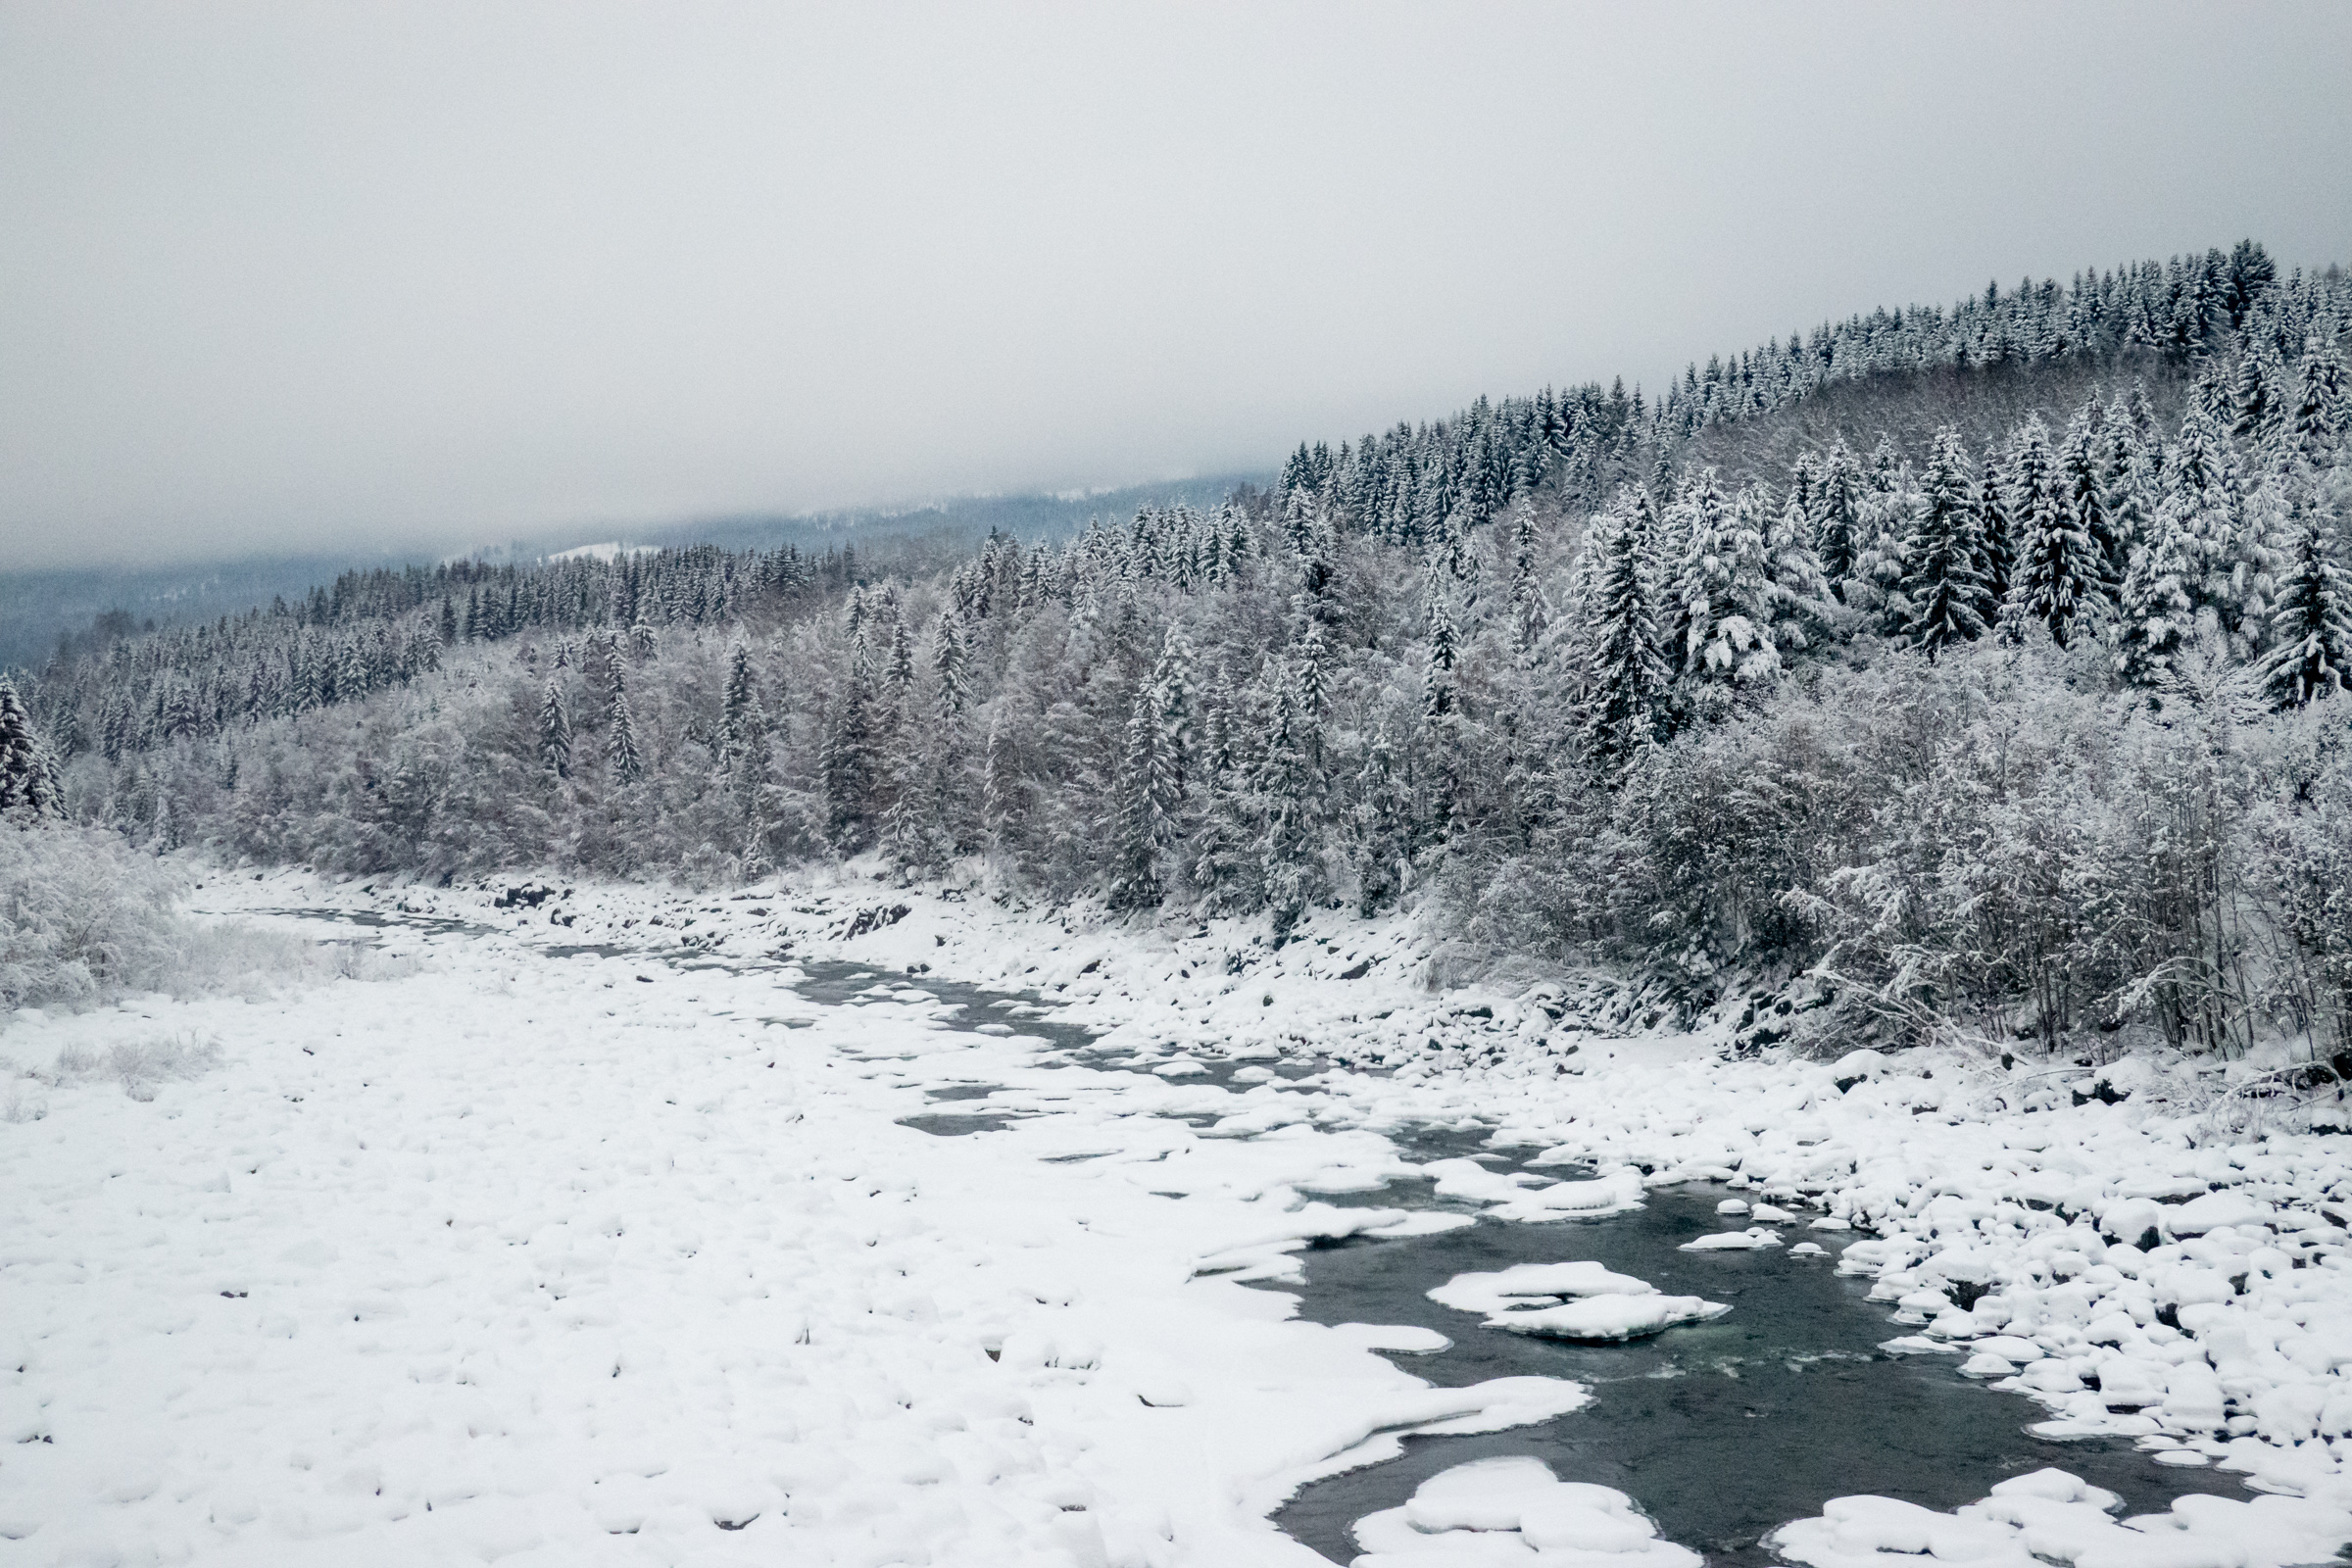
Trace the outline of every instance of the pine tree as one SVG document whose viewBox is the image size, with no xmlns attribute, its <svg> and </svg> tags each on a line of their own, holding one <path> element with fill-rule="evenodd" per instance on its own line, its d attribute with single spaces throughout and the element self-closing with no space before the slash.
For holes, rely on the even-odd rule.
<svg viewBox="0 0 2352 1568">
<path fill-rule="evenodd" d="M 1428 649 L 1424 682 L 1424 714 L 1433 721 L 1446 719 L 1454 710 L 1454 670 L 1457 660 L 1458 630 L 1449 596 L 1440 575 L 1433 570 L 1425 572 L 1425 636 Z"/>
<path fill-rule="evenodd" d="M 2106 561 L 2094 540 L 2077 524 L 2049 448 L 2048 433 L 2037 416 L 2030 416 L 2017 435 L 2009 466 L 2008 495 L 2019 557 L 2003 617 L 2005 628 L 2014 641 L 2027 621 L 2040 621 L 2063 648 L 2082 623 L 2101 615 L 2107 607 L 2099 586 Z"/>
<path fill-rule="evenodd" d="M 2262 666 L 2267 689 L 2279 707 L 2297 707 L 2341 690 L 2352 671 L 2352 590 L 2334 558 L 2334 544 L 2316 510 L 2303 514 L 2273 622 L 2274 649 Z"/>
<path fill-rule="evenodd" d="M 2057 457 L 2057 477 L 2063 504 L 2073 528 L 2093 542 L 2094 553 L 2086 566 L 2094 576 L 2099 600 L 2111 605 L 2129 564 L 2129 542 L 2121 536 L 2111 514 L 2107 459 L 2095 401 L 2086 401 L 2072 418 Z"/>
<path fill-rule="evenodd" d="M 1278 660 L 1268 667 L 1269 710 L 1264 749 L 1253 781 L 1253 793 L 1262 805 L 1264 825 L 1256 847 L 1265 899 L 1279 931 L 1286 931 L 1303 913 L 1310 897 L 1317 778 L 1301 739 L 1301 718 L 1296 681 Z"/>
<path fill-rule="evenodd" d="M 1170 626 L 1152 675 L 1138 687 L 1131 709 L 1121 760 L 1117 820 L 1117 866 L 1110 895 L 1115 908 L 1156 907 L 1164 895 L 1168 860 L 1181 835 L 1192 749 L 1190 654 L 1180 629 Z"/>
<path fill-rule="evenodd" d="M 1660 616 L 1664 652 L 1678 675 L 1695 675 L 1703 666 L 1703 647 L 1711 631 L 1720 594 L 1730 575 L 1723 561 L 1724 541 L 1730 526 L 1730 505 L 1711 466 L 1684 476 L 1679 497 L 1661 515 L 1657 550 L 1663 590 Z"/>
<path fill-rule="evenodd" d="M 539 716 L 539 751 L 542 765 L 558 779 L 568 777 L 571 765 L 572 734 L 567 709 L 557 683 L 552 679 L 547 683 Z"/>
<path fill-rule="evenodd" d="M 54 756 L 37 731 L 13 680 L 0 674 L 0 812 L 21 809 L 35 817 L 63 817 L 64 796 Z"/>
<path fill-rule="evenodd" d="M 646 776 L 645 762 L 634 732 L 633 717 L 625 690 L 615 690 L 608 719 L 607 755 L 612 777 L 624 785 L 637 783 Z"/>
<path fill-rule="evenodd" d="M 2146 686 L 2161 686 L 2194 632 L 2199 587 L 2205 575 L 2193 506 L 2176 493 L 2159 506 L 2149 540 L 2136 555 L 2125 581 L 2119 611 L 2118 666 L 2126 678 Z"/>
<path fill-rule="evenodd" d="M 1924 481 L 1922 503 L 1904 550 L 1908 570 L 1901 586 L 1908 610 L 1903 634 L 1933 661 L 1941 649 L 1955 642 L 1973 641 L 1986 629 L 1981 609 L 1984 593 L 1980 564 L 1983 549 L 1967 455 L 1957 428 L 1945 426 L 1936 437 Z"/>
<path fill-rule="evenodd" d="M 2170 460 L 2159 509 L 2174 514 L 2163 525 L 2176 531 L 2174 559 L 2194 573 L 2185 583 L 2191 618 L 2210 611 L 2237 656 L 2249 657 L 2268 632 L 2278 560 L 2263 512 L 2247 505 L 2233 444 L 2214 413 L 2193 407 L 2186 414 Z"/>
<path fill-rule="evenodd" d="M 1841 440 L 1833 443 L 1820 467 L 1817 481 L 1808 499 L 1812 510 L 1813 547 L 1822 570 L 1839 599 L 1844 600 L 1844 582 L 1854 574 L 1861 544 L 1857 536 L 1859 508 L 1854 462 Z"/>
<path fill-rule="evenodd" d="M 848 854 L 862 846 L 873 808 L 879 769 L 873 714 L 872 676 L 859 640 L 830 716 L 819 758 L 820 782 L 823 793 L 828 834 L 837 849 Z"/>
<path fill-rule="evenodd" d="M 2250 348 L 2241 354 L 2233 385 L 2234 413 L 2230 428 L 2233 438 L 2248 450 L 2260 449 L 2278 429 L 2280 416 L 2272 368 L 2261 354 Z"/>
<path fill-rule="evenodd" d="M 1541 593 L 1536 574 L 1537 523 L 1533 505 L 1523 495 L 1513 506 L 1512 568 L 1509 590 L 1515 648 L 1523 658 L 1531 654 L 1544 629 L 1544 618 Z"/>
<path fill-rule="evenodd" d="M 722 699 L 721 735 L 724 749 L 732 753 L 746 745 L 764 727 L 748 641 L 739 635 L 730 649 L 728 673 Z"/>
<path fill-rule="evenodd" d="M 2287 416 L 2285 434 L 2297 458 L 2316 468 L 2329 463 L 2345 427 L 2347 401 L 2346 373 L 2337 345 L 2334 323 L 2330 320 L 2315 330 L 2298 371 L 2294 405 Z"/>
<path fill-rule="evenodd" d="M 2015 542 L 1999 464 L 1989 451 L 1980 472 L 1976 497 L 1980 544 L 1979 572 L 1982 590 L 1978 608 L 1981 618 L 1988 627 L 1997 621 L 2009 592 L 2015 565 Z"/>
<path fill-rule="evenodd" d="M 942 612 L 935 623 L 931 662 L 937 681 L 938 716 L 945 722 L 958 721 L 969 700 L 968 653 L 961 618 L 953 609 Z"/>
<path fill-rule="evenodd" d="M 1623 497 L 1616 512 L 1596 518 L 1588 549 L 1596 562 L 1590 599 L 1583 607 L 1589 652 L 1581 703 L 1573 721 L 1588 754 L 1607 772 L 1661 736 L 1673 671 L 1659 650 L 1652 579 L 1630 501 Z"/>
<path fill-rule="evenodd" d="M 902 713 L 911 694 L 914 681 L 914 660 L 910 632 L 905 619 L 902 615 L 893 622 L 886 694 L 887 700 L 894 710 Z"/>
<path fill-rule="evenodd" d="M 1901 591 L 1907 568 L 1903 546 L 1919 504 L 1912 472 L 1893 448 L 1891 440 L 1883 436 L 1857 480 L 1852 568 L 1844 584 L 1846 604 L 1863 614 L 1866 624 L 1885 635 L 1899 636 L 1910 615 Z"/>
</svg>

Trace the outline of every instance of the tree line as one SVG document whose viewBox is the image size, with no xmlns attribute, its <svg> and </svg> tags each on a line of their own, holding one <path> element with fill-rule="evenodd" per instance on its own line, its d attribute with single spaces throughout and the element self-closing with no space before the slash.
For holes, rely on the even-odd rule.
<svg viewBox="0 0 2352 1568">
<path fill-rule="evenodd" d="M 1275 485 L 1212 508 L 1153 507 L 1059 543 L 1000 537 L 937 568 L 866 573 L 853 560 L 702 550 L 514 568 L 366 575 L 241 621 L 122 641 L 29 682 L 63 809 L 147 842 L 352 872 L 459 876 L 522 865 L 734 882 L 791 862 L 866 856 L 910 878 L 982 861 L 1049 899 L 1095 897 L 1129 914 L 1265 912 L 1280 932 L 1312 906 L 1435 905 L 1470 950 L 1615 963 L 1684 1007 L 1755 976 L 1816 975 L 1820 1030 L 1902 1038 L 1952 1028 L 2059 1044 L 2132 1029 L 2226 1052 L 2274 1027 L 2352 1044 L 2352 766 L 2342 759 L 2352 610 L 2340 566 L 2347 485 L 2341 274 L 2279 275 L 2253 245 L 1930 309 L 1883 312 L 1708 368 L 1651 402 L 1592 387 L 1473 407 L 1451 419 L 1295 454 Z M 1835 429 L 1767 474 L 1705 463 L 1710 428 L 1790 429 L 1842 379 L 1892 407 L 1932 374 L 2034 390 L 2038 368 L 2080 362 L 2097 394 L 1914 440 Z"/>
</svg>

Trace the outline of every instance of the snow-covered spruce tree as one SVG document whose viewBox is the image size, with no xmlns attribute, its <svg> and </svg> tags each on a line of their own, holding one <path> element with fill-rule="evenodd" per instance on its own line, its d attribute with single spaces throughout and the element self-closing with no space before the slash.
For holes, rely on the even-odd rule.
<svg viewBox="0 0 2352 1568">
<path fill-rule="evenodd" d="M 751 741 L 753 736 L 764 728 L 749 641 L 739 634 L 730 647 L 728 671 L 722 697 L 720 735 L 723 749 L 731 754 Z"/>
<path fill-rule="evenodd" d="M 2285 420 L 2284 438 L 2297 458 L 2316 467 L 2331 463 L 2338 442 L 2345 432 L 2348 408 L 2352 408 L 2352 396 L 2338 345 L 2336 324 L 2329 319 L 2317 324 L 2298 368 L 2293 405 Z"/>
<path fill-rule="evenodd" d="M 1979 574 L 1983 590 L 1979 605 L 1980 617 L 1988 627 L 1996 624 L 2007 599 L 2015 565 L 2015 542 L 2003 479 L 2002 466 L 1995 453 L 1988 450 L 1981 468 L 1976 494 L 1980 547 Z"/>
<path fill-rule="evenodd" d="M 2095 550 L 2088 564 L 2101 601 L 2112 606 L 2129 565 L 2132 540 L 2124 536 L 2112 512 L 2110 439 L 2102 429 L 2100 408 L 2092 399 L 2076 410 L 2057 454 L 2057 484 L 2072 527 L 2090 540 Z"/>
<path fill-rule="evenodd" d="M 2106 558 L 2095 541 L 2081 527 L 2068 502 L 2049 445 L 2047 429 L 2036 416 L 2030 416 L 2013 441 L 2007 486 L 2019 556 L 2003 614 L 2004 627 L 2013 640 L 2021 634 L 2024 621 L 2039 622 L 2062 649 L 2085 623 L 2095 624 L 2109 607 L 2100 588 Z"/>
<path fill-rule="evenodd" d="M 35 817 L 63 817 L 65 801 L 56 760 L 37 730 L 16 686 L 8 677 L 0 674 L 0 812 L 22 810 Z"/>
<path fill-rule="evenodd" d="M 2159 505 L 2147 540 L 2136 553 L 2123 587 L 2117 625 L 2117 665 L 2127 679 L 2145 686 L 2162 686 L 2194 632 L 2204 572 L 2202 548 L 2193 504 L 2176 493 Z"/>
<path fill-rule="evenodd" d="M 1318 848 L 1314 830 L 1319 817 L 1319 777 L 1309 763 L 1308 723 L 1295 674 L 1276 660 L 1267 671 L 1270 705 L 1264 749 L 1252 787 L 1262 808 L 1263 829 L 1256 848 L 1266 905 L 1281 931 L 1293 925 L 1321 891 L 1313 868 Z"/>
<path fill-rule="evenodd" d="M 1524 493 L 1515 501 L 1512 511 L 1512 548 L 1509 598 L 1515 650 L 1523 659 L 1532 653 L 1544 631 L 1546 619 L 1537 573 L 1538 525 L 1534 507 Z"/>
<path fill-rule="evenodd" d="M 1833 442 L 1822 462 L 1807 498 L 1813 528 L 1812 545 L 1824 575 L 1842 602 L 1846 580 L 1854 575 L 1862 542 L 1859 536 L 1860 507 L 1854 460 L 1841 439 Z"/>
<path fill-rule="evenodd" d="M 1128 724 L 1118 779 L 1116 868 L 1109 895 L 1114 907 L 1140 909 L 1157 906 L 1166 892 L 1172 857 L 1182 837 L 1193 746 L 1190 652 L 1180 628 L 1171 624 L 1151 676 L 1137 688 Z"/>
<path fill-rule="evenodd" d="M 853 853 L 866 845 L 881 774 L 877 743 L 876 696 L 870 659 L 862 637 L 855 638 L 849 665 L 840 681 L 826 725 L 818 763 L 827 836 L 840 853 Z"/>
<path fill-rule="evenodd" d="M 941 612 L 934 624 L 931 663 L 937 683 L 938 716 L 943 723 L 959 724 L 970 700 L 970 671 L 965 630 L 961 615 L 951 608 Z"/>
<path fill-rule="evenodd" d="M 2300 707 L 2318 698 L 2340 692 L 2352 674 L 2352 587 L 2335 558 L 2335 543 L 2321 514 L 2309 510 L 2301 516 L 2273 621 L 2273 649 L 2263 665 L 2265 685 L 2275 703 L 2282 707 Z"/>
<path fill-rule="evenodd" d="M 639 783 L 646 777 L 646 764 L 636 734 L 635 722 L 626 691 L 615 691 L 608 718 L 607 731 L 607 757 L 612 779 L 624 785 Z"/>
<path fill-rule="evenodd" d="M 1900 589 L 1907 570 L 1902 549 L 1917 508 L 1916 482 L 1908 465 L 1900 459 L 1889 438 L 1883 436 L 1862 471 L 1857 489 L 1856 549 L 1852 570 L 1845 582 L 1845 603 L 1862 616 L 1865 626 L 1883 635 L 1899 636 L 1910 612 Z"/>
<path fill-rule="evenodd" d="M 1724 560 L 1731 523 L 1731 504 L 1712 466 L 1686 477 L 1675 500 L 1663 509 L 1657 535 L 1661 593 L 1660 623 L 1662 646 L 1677 677 L 1693 677 L 1703 668 L 1703 649 L 1716 613 L 1716 596 L 1728 583 L 1730 573 Z"/>
<path fill-rule="evenodd" d="M 1806 646 L 1805 623 L 1819 612 L 1782 580 L 1769 540 L 1773 524 L 1770 494 L 1758 485 L 1745 488 L 1726 508 L 1720 505 L 1721 492 L 1710 475 L 1702 479 L 1692 507 L 1690 542 L 1675 592 L 1684 623 L 1683 672 L 1685 681 L 1751 683 L 1770 679 L 1785 665 L 1784 650 Z M 1793 544 L 1777 563 L 1803 583 L 1816 575 L 1810 557 L 1795 555 Z"/>
<path fill-rule="evenodd" d="M 2232 382 L 2233 414 L 2230 431 L 2242 450 L 2257 451 L 2269 444 L 2281 424 L 2281 410 L 2278 391 L 2278 375 L 2268 356 L 2257 348 L 2241 353 Z"/>
<path fill-rule="evenodd" d="M 568 778 L 571 769 L 572 734 L 567 706 L 557 681 L 552 678 L 547 682 L 539 713 L 539 756 L 542 766 L 556 779 Z"/>
<path fill-rule="evenodd" d="M 1618 509 L 1594 519 L 1585 546 L 1595 565 L 1589 596 L 1580 608 L 1586 664 L 1581 682 L 1582 700 L 1574 721 L 1588 755 L 1604 770 L 1613 771 L 1642 749 L 1662 739 L 1673 672 L 1659 650 L 1651 569 L 1633 509 L 1638 505 L 1632 492 L 1621 492 Z"/>
<path fill-rule="evenodd" d="M 1906 606 L 1905 638 L 1933 659 L 1949 644 L 1974 640 L 1986 629 L 1981 608 L 1984 596 L 1981 567 L 1983 548 L 1967 453 L 1957 428 L 1947 425 L 1937 433 L 1923 482 L 1921 504 L 1904 550 L 1908 570 L 1901 587 Z"/>
</svg>

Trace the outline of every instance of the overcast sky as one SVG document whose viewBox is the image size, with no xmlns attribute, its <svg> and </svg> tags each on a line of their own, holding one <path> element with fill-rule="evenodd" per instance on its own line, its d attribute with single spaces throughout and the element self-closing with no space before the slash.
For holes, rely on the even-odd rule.
<svg viewBox="0 0 2352 1568">
<path fill-rule="evenodd" d="M 1655 383 L 1687 361 L 1882 303 L 1949 299 L 1983 284 L 2260 237 L 2284 264 L 2352 260 L 2352 6 L 1282 6 L 504 5 L 39 4 L 0 3 L 0 566 L 437 545 L 988 490 L 1062 489 L 1272 465 L 1298 438 L 1339 439 L 1494 395 L 1622 373 Z"/>
</svg>

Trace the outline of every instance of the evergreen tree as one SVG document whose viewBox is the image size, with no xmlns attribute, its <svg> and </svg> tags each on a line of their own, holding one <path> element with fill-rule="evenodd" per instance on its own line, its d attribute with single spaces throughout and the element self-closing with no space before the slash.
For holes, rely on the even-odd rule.
<svg viewBox="0 0 2352 1568">
<path fill-rule="evenodd" d="M 2047 430 L 2036 416 L 2030 416 L 2015 440 L 2009 469 L 2008 496 L 2019 558 L 2003 618 L 2013 640 L 2027 621 L 2040 621 L 2060 647 L 2065 647 L 2082 622 L 2096 618 L 2107 607 L 2100 586 L 2106 561 L 2096 542 L 2078 524 L 2049 447 Z"/>
<path fill-rule="evenodd" d="M 958 721 L 970 699 L 969 662 L 961 617 L 952 610 L 941 612 L 934 626 L 932 665 L 937 681 L 940 719 L 949 722 Z"/>
<path fill-rule="evenodd" d="M 879 771 L 873 709 L 872 678 L 861 641 L 858 643 L 826 727 L 819 764 L 827 832 L 836 848 L 848 854 L 862 846 L 873 808 Z"/>
<path fill-rule="evenodd" d="M 2099 428 L 2097 404 L 2086 401 L 2071 419 L 2057 458 L 2057 477 L 2061 499 L 2073 529 L 2090 540 L 2095 550 L 2084 566 L 2094 577 L 2099 602 L 2111 605 L 2129 564 L 2129 542 L 2120 535 L 2110 510 L 2108 465 Z"/>
<path fill-rule="evenodd" d="M 722 697 L 721 734 L 724 749 L 732 753 L 747 744 L 764 728 L 748 641 L 739 635 L 730 648 L 728 673 Z"/>
<path fill-rule="evenodd" d="M 1181 836 L 1192 746 L 1189 652 L 1179 629 L 1171 625 L 1151 677 L 1139 686 L 1131 708 L 1120 768 L 1117 837 L 1118 867 L 1111 889 L 1113 906 L 1127 908 L 1156 907 L 1164 894 L 1168 860 Z"/>
<path fill-rule="evenodd" d="M 902 616 L 893 620 L 890 659 L 887 679 L 887 700 L 895 713 L 903 711 L 911 695 L 915 671 L 911 637 L 906 619 Z"/>
<path fill-rule="evenodd" d="M 2230 428 L 2233 437 L 2246 450 L 2260 449 L 2278 429 L 2280 416 L 2272 368 L 2260 353 L 2250 350 L 2240 355 L 2233 386 L 2235 410 Z"/>
<path fill-rule="evenodd" d="M 1979 476 L 1976 498 L 1980 546 L 1979 576 L 1983 587 L 1978 609 L 1981 620 L 1989 626 L 1996 622 L 2007 598 L 2015 565 L 2015 544 L 1999 463 L 1989 451 Z"/>
<path fill-rule="evenodd" d="M 634 732 L 633 716 L 625 690 L 615 690 L 608 719 L 607 755 L 612 777 L 624 785 L 640 782 L 646 775 L 645 761 Z"/>
<path fill-rule="evenodd" d="M 2342 689 L 2352 668 L 2352 591 L 2334 558 L 2334 545 L 2316 511 L 2303 514 L 2273 622 L 2274 649 L 2262 666 L 2267 688 L 2279 707 L 2300 706 Z"/>
<path fill-rule="evenodd" d="M 539 748 L 541 764 L 558 779 L 568 777 L 571 765 L 572 734 L 567 709 L 557 683 L 552 679 L 547 682 L 539 715 Z"/>
<path fill-rule="evenodd" d="M 2344 429 L 2347 401 L 2346 373 L 2338 348 L 2334 323 L 2329 320 L 2316 330 L 2299 368 L 2293 408 L 2288 415 L 2285 433 L 2297 458 L 2316 468 L 2330 462 Z"/>
<path fill-rule="evenodd" d="M 1536 574 L 1537 523 L 1533 506 L 1523 495 L 1513 507 L 1512 567 L 1509 591 L 1515 649 L 1524 657 L 1531 653 L 1543 632 L 1544 621 L 1541 591 Z"/>
<path fill-rule="evenodd" d="M 1587 547 L 1597 563 L 1590 599 L 1583 607 L 1589 652 L 1582 698 L 1573 721 L 1588 754 L 1605 770 L 1613 770 L 1642 748 L 1661 738 L 1673 672 L 1659 650 L 1652 579 L 1630 498 L 1622 497 L 1617 512 L 1596 518 Z"/>
<path fill-rule="evenodd" d="M 1983 548 L 1968 459 L 1958 429 L 1946 425 L 1936 436 L 1924 482 L 1922 502 L 1904 551 L 1909 570 L 1901 585 L 1907 609 L 1904 636 L 1933 660 L 1941 649 L 1955 642 L 1973 641 L 1986 628 L 1982 613 L 1984 586 L 1981 570 Z"/>
<path fill-rule="evenodd" d="M 2119 609 L 2119 667 L 2127 678 L 2142 685 L 2162 686 L 2194 632 L 2199 591 L 2205 575 L 2193 506 L 2176 494 L 2159 506 L 2150 538 L 2136 556 L 2125 582 Z"/>
<path fill-rule="evenodd" d="M 1813 548 L 1823 572 L 1840 600 L 1845 599 L 1844 582 L 1854 574 L 1862 543 L 1857 536 L 1860 510 L 1854 462 L 1841 439 L 1833 443 L 1820 466 L 1817 481 L 1808 499 L 1813 512 Z"/>
<path fill-rule="evenodd" d="M 1425 621 L 1424 625 L 1427 654 L 1424 684 L 1424 715 L 1433 720 L 1442 720 L 1453 712 L 1454 691 L 1453 673 L 1458 656 L 1458 628 L 1445 578 L 1434 567 L 1435 556 L 1432 568 L 1424 571 Z"/>
<path fill-rule="evenodd" d="M 2192 407 L 2185 416 L 2167 471 L 2160 508 L 2176 514 L 2164 525 L 2186 535 L 2177 542 L 2176 559 L 2195 574 L 2185 585 L 2193 617 L 2210 610 L 2236 655 L 2248 657 L 2267 632 L 2278 560 L 2263 515 L 2246 504 L 2234 446 L 2212 412 Z"/>
<path fill-rule="evenodd" d="M 22 809 L 36 817 L 63 817 L 65 809 L 64 795 L 55 759 L 37 730 L 14 682 L 0 674 L 0 812 Z"/>
</svg>

